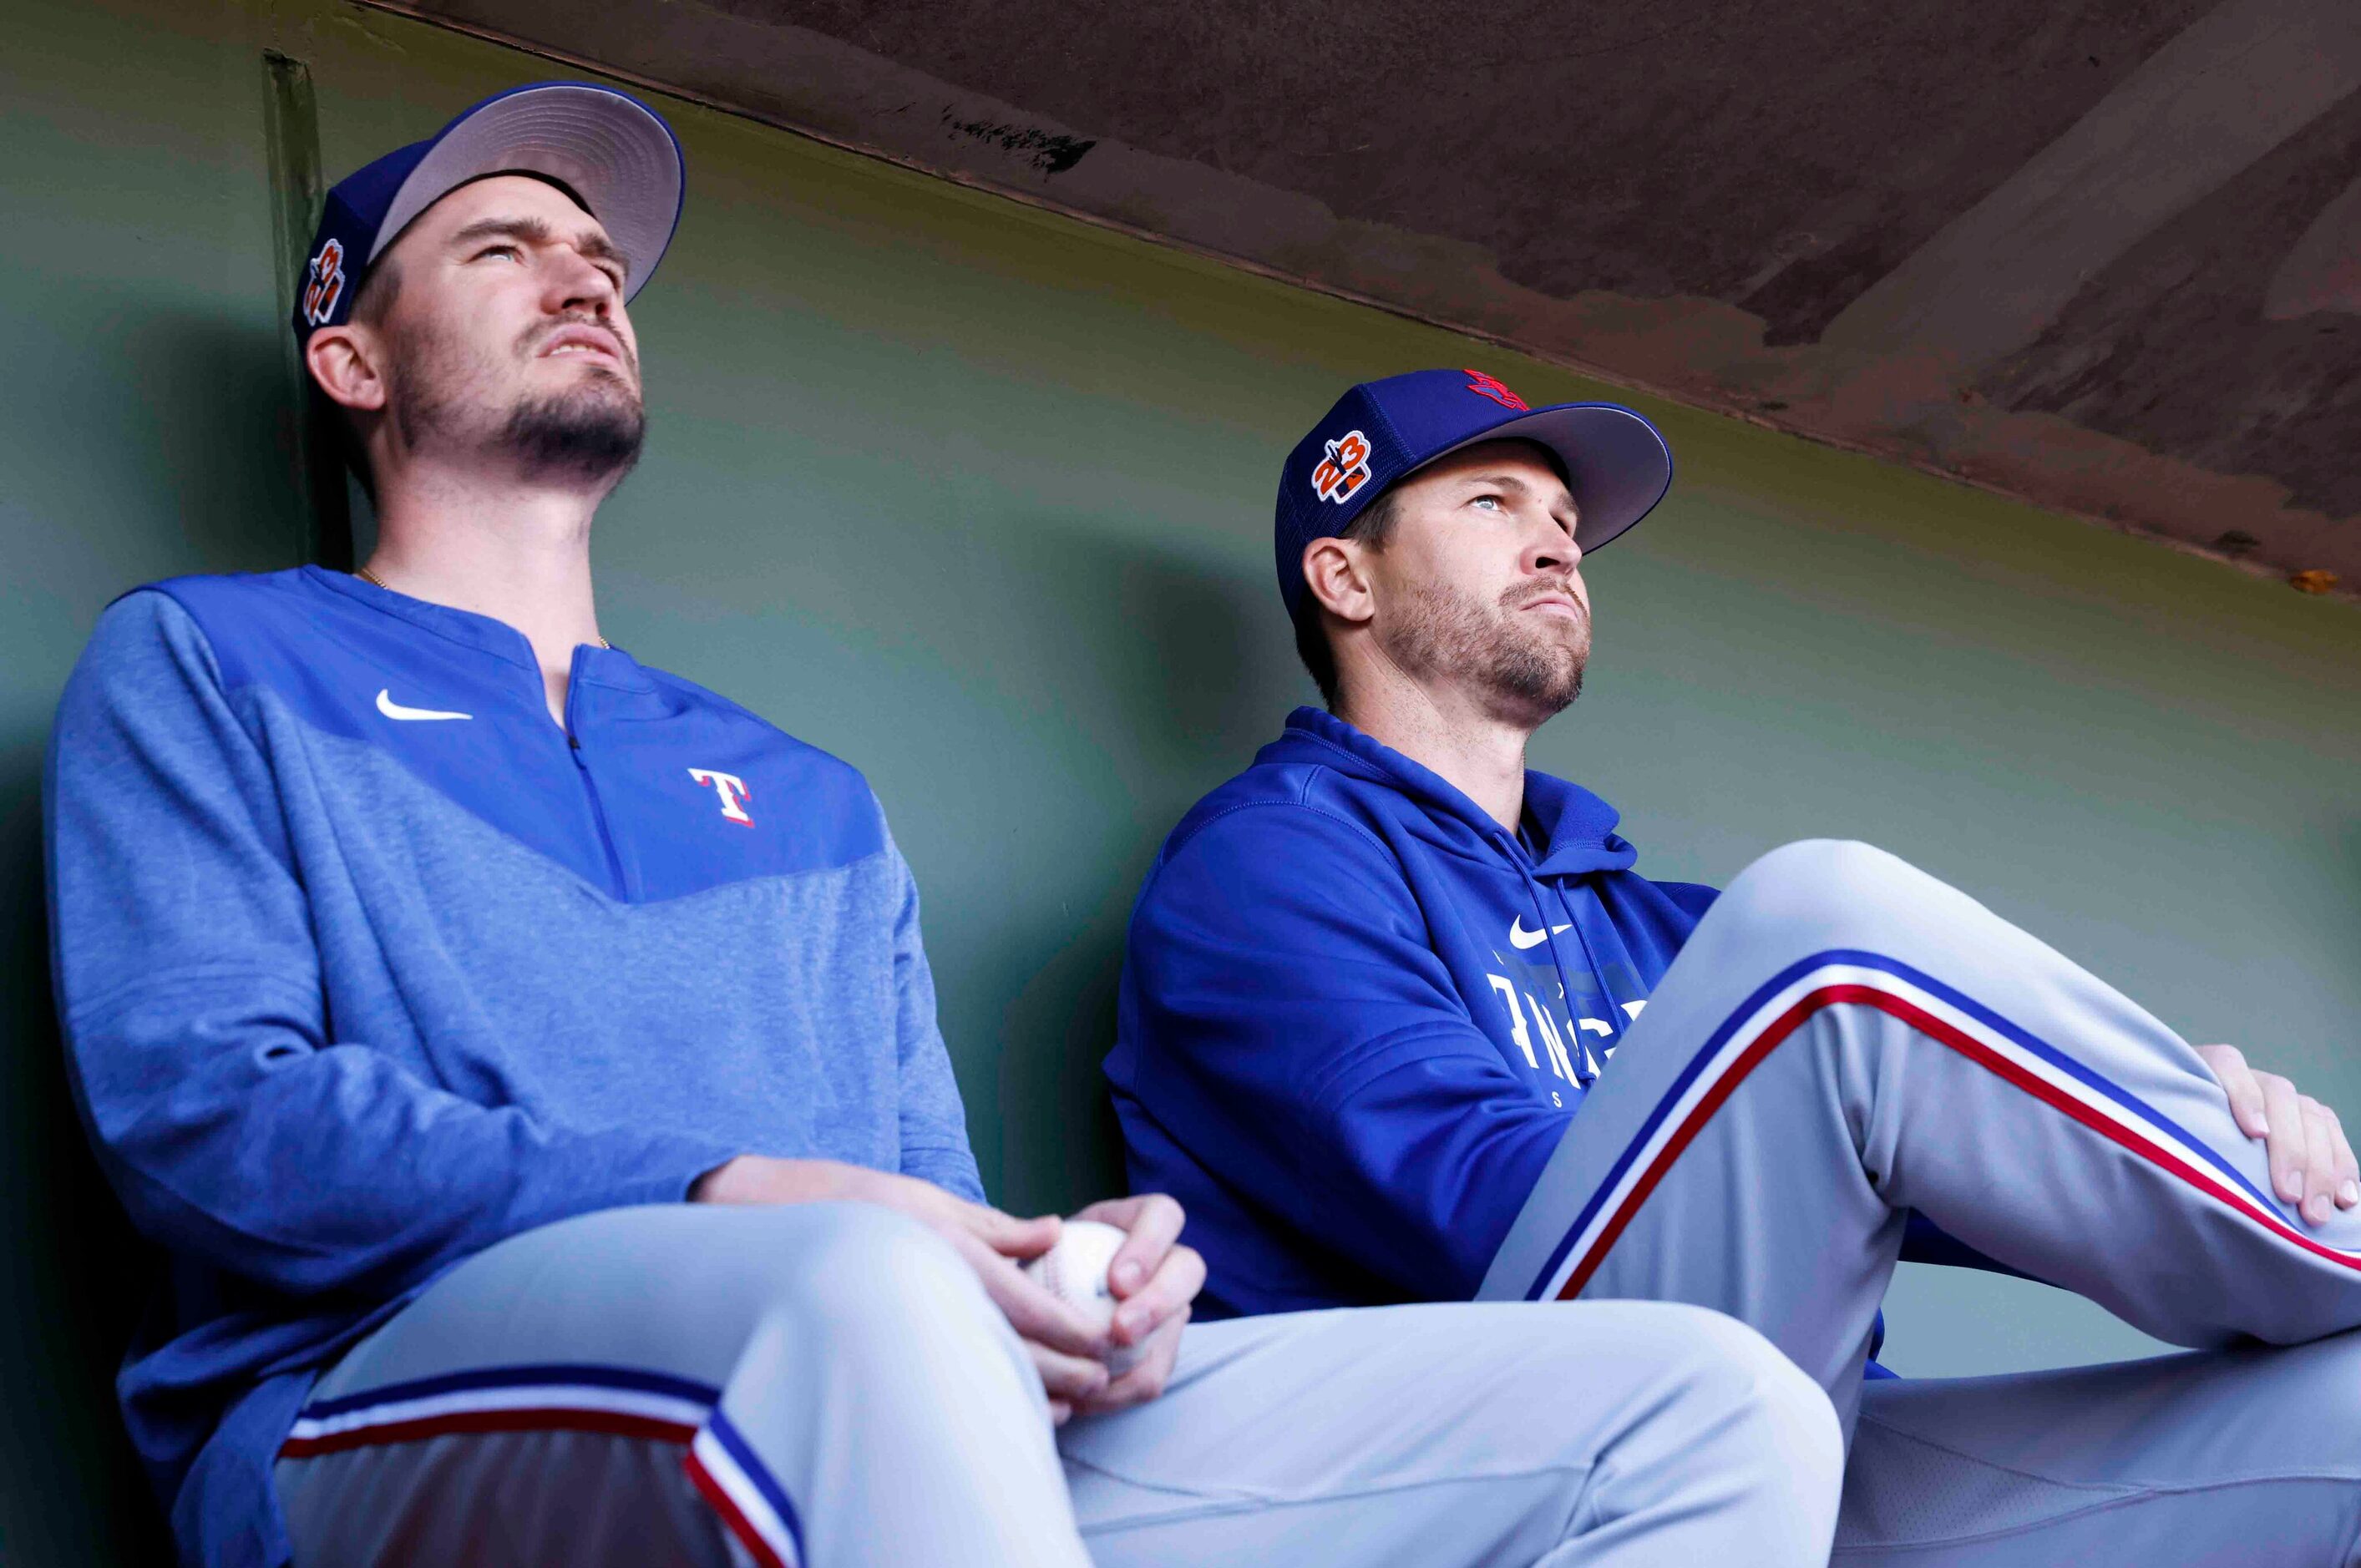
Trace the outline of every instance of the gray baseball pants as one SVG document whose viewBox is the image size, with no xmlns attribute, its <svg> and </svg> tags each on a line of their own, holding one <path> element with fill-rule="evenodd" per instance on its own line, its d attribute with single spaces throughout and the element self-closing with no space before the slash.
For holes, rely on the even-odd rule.
<svg viewBox="0 0 2361 1568">
<path fill-rule="evenodd" d="M 1482 1299 L 1667 1300 L 1711 1307 L 1758 1328 L 1829 1392 L 1851 1442 L 1836 1559 L 1945 1568 L 1954 1564 L 2308 1565 L 2361 1563 L 2361 1210 L 2307 1228 L 2272 1196 L 2264 1149 L 2236 1128 L 2219 1084 L 2187 1043 L 2117 992 L 1957 891 L 1866 845 L 1821 841 L 1782 848 L 1745 871 L 1706 916 L 1617 1050 L 1496 1256 Z M 1913 1209 L 1989 1257 L 2092 1299 L 2138 1328 L 2201 1353 L 2088 1369 L 1964 1380 L 1862 1382 L 1872 1327 Z"/>
<path fill-rule="evenodd" d="M 1727 1562 L 1796 1568 L 1827 1560 L 1842 1463 L 1839 1428 L 1826 1396 L 1752 1330 L 1697 1308 L 1621 1301 L 1554 1310 L 1470 1303 L 1311 1313 L 1189 1327 L 1170 1390 L 1146 1407 L 1052 1427 L 1030 1360 L 972 1274 L 945 1244 L 898 1214 L 856 1204 L 736 1210 L 678 1205 L 588 1215 L 512 1238 L 460 1265 L 331 1369 L 291 1433 L 276 1474 L 299 1568 L 413 1564 L 875 1568 L 1080 1568 L 1080 1564 L 1674 1568 Z"/>
</svg>

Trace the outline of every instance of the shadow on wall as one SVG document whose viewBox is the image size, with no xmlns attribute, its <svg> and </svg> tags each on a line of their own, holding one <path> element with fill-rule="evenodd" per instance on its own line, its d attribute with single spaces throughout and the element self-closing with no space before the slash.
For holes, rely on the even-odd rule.
<svg viewBox="0 0 2361 1568">
<path fill-rule="evenodd" d="M 157 1275 L 153 1253 L 134 1234 L 94 1163 L 71 1098 L 49 990 L 36 758 L 10 756 L 0 777 L 0 797 L 14 805 L 0 833 L 0 959 L 13 981 L 0 995 L 0 1037 L 11 1041 L 0 1090 L 1 1138 L 9 1169 L 1 1201 L 10 1238 L 7 1284 L 0 1292 L 0 1321 L 15 1349 L 5 1363 L 7 1486 L 28 1493 L 5 1509 L 11 1528 L 0 1556 L 11 1563 L 71 1562 L 97 1541 L 112 1543 L 111 1561 L 167 1563 L 171 1552 L 115 1412 L 113 1376 Z"/>
<path fill-rule="evenodd" d="M 58 460 L 68 468 L 91 457 L 90 431 L 109 430 L 108 461 L 119 468 L 100 481 L 114 489 L 133 479 L 150 520 L 146 530 L 96 530 L 82 538 L 83 548 L 107 542 L 141 546 L 120 559 L 118 592 L 167 570 L 277 569 L 301 561 L 306 539 L 304 502 L 296 479 L 302 406 L 285 345 L 244 319 L 201 312 L 147 309 L 130 314 L 116 297 L 80 300 L 60 288 L 59 317 L 90 323 L 88 337 L 70 345 L 80 363 L 49 366 L 39 353 L 14 367 L 23 379 L 54 388 L 60 400 L 45 412 L 60 425 Z M 179 533 L 168 545 L 148 531 L 168 516 Z M 93 378 L 92 365 L 107 365 L 112 373 Z"/>
<path fill-rule="evenodd" d="M 285 343 L 256 333 L 247 322 L 214 316 L 159 312 L 145 316 L 126 334 L 121 347 L 123 365 L 157 418 L 157 450 L 174 474 L 205 475 L 221 466 L 243 478 L 257 475 L 287 476 L 290 486 L 289 521 L 301 523 L 302 498 L 291 490 L 299 455 L 298 430 L 303 404 L 295 394 Z M 250 521 L 224 519 L 207 532 L 231 537 L 252 527 Z M 264 431 L 269 431 L 277 462 L 267 466 L 254 461 Z M 290 558 L 302 543 L 299 532 L 287 536 Z"/>
<path fill-rule="evenodd" d="M 170 1563 L 171 1549 L 120 1425 L 112 1377 L 158 1273 L 153 1255 L 132 1231 L 93 1158 L 70 1093 L 50 990 L 39 808 L 41 756 L 55 691 L 100 605 L 144 581 L 185 571 L 280 568 L 301 558 L 301 515 L 291 479 L 296 424 L 282 344 L 250 322 L 49 279 L 43 309 L 56 331 L 30 334 L 11 370 L 45 394 L 12 411 L 20 441 L 44 462 L 12 475 L 6 544 L 26 609 L 1 643 L 11 662 L 0 744 L 0 1217 L 9 1242 L 0 1296 L 0 1563 Z"/>
<path fill-rule="evenodd" d="M 1125 793 L 1069 921 L 1002 936 L 991 970 L 1015 984 L 999 1016 L 999 1106 L 1007 1153 L 999 1201 L 1022 1212 L 1062 1211 L 1124 1190 L 1119 1134 L 1099 1066 L 1113 1043 L 1126 924 L 1137 890 L 1165 835 L 1201 795 L 1242 767 L 1307 691 L 1268 585 L 1209 568 L 1205 560 L 1110 530 L 1054 522 L 1028 526 L 1027 571 L 1007 576 L 1012 620 L 1040 630 L 1039 663 L 1057 671 L 1067 719 L 1104 759 Z"/>
</svg>

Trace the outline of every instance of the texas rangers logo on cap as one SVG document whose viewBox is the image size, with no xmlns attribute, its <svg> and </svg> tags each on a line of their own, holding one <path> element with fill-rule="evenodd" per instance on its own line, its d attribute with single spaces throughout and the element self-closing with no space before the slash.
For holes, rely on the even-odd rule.
<svg viewBox="0 0 2361 1568">
<path fill-rule="evenodd" d="M 1464 372 L 1471 378 L 1466 389 L 1490 400 L 1511 411 L 1521 412 L 1530 411 L 1530 405 L 1498 378 L 1470 367 Z"/>
<path fill-rule="evenodd" d="M 1356 429 L 1325 444 L 1325 455 L 1311 475 L 1311 486 L 1322 500 L 1343 505 L 1369 479 L 1370 444 L 1362 431 Z"/>
<path fill-rule="evenodd" d="M 344 247 L 339 240 L 330 237 L 320 248 L 309 265 L 302 306 L 304 317 L 313 325 L 325 324 L 333 316 L 344 290 L 346 279 L 343 268 Z"/>
</svg>

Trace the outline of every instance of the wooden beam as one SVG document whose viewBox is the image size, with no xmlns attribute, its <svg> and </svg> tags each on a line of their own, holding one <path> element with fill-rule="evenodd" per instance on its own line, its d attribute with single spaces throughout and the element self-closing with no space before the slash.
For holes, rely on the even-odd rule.
<svg viewBox="0 0 2361 1568">
<path fill-rule="evenodd" d="M 262 52 L 266 140 L 280 319 L 293 411 L 291 455 L 307 525 L 301 547 L 304 560 L 347 571 L 353 565 L 353 532 L 338 413 L 312 381 L 288 324 L 293 318 L 300 284 L 325 196 L 315 93 L 306 63 L 271 49 Z"/>
</svg>

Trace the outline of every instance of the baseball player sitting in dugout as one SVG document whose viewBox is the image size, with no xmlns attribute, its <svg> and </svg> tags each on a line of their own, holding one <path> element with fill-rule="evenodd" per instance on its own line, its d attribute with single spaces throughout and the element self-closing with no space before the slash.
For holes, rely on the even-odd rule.
<svg viewBox="0 0 2361 1568">
<path fill-rule="evenodd" d="M 1206 1316 L 1400 1301 L 1678 1301 L 1715 1308 L 1762 1330 L 1832 1396 L 1851 1444 L 1837 1544 L 1843 1563 L 2347 1565 L 2361 1530 L 2361 1174 L 2334 1114 L 2224 1046 L 2194 1047 L 2048 947 L 1893 856 L 1857 842 L 1798 842 L 1763 857 L 1723 891 L 1644 879 L 1605 801 L 1524 765 L 1528 738 L 1576 697 L 1592 639 L 1582 558 L 1641 520 L 1670 487 L 1670 455 L 1650 423 L 1612 404 L 1531 408 L 1493 377 L 1438 368 L 1354 387 L 1292 450 L 1275 515 L 1279 587 L 1328 710 L 1299 709 L 1248 769 L 1192 808 L 1161 849 L 1132 916 L 1112 1080 L 1136 1190 L 1175 1194 L 1210 1265 Z M 2072 1289 L 2192 1354 L 2120 1365 L 1960 1381 L 1888 1380 L 1874 1365 L 1880 1299 L 1898 1256 L 1998 1266 Z"/>
<path fill-rule="evenodd" d="M 1060 1228 L 985 1207 L 935 1009 L 911 877 L 860 773 L 598 636 L 587 543 L 593 514 L 641 448 L 641 377 L 627 307 L 675 231 L 683 172 L 672 133 L 644 104 L 602 87 L 551 82 L 498 97 L 352 176 L 331 193 L 294 323 L 312 377 L 348 415 L 380 522 L 370 568 L 174 580 L 127 595 L 104 613 L 60 708 L 47 790 L 56 978 L 76 1092 L 109 1179 L 170 1270 L 120 1380 L 126 1418 L 190 1564 L 656 1565 L 1024 1568 L 1200 1563 L 1644 1565 L 1741 1561 L 1799 1568 L 1826 1557 L 1842 1452 L 1828 1399 L 1752 1329 L 1697 1309 L 1630 1302 L 1582 1308 L 1579 1331 L 1515 1305 L 1453 1305 L 1185 1327 L 1203 1271 L 1170 1198 L 1136 1197 L 1083 1211 L 1125 1230 L 1105 1329 L 1019 1271 Z"/>
</svg>

